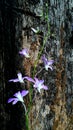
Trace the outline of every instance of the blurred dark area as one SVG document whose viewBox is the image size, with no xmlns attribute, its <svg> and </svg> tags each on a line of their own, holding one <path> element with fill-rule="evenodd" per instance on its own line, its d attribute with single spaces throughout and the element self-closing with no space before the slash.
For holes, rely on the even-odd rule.
<svg viewBox="0 0 73 130">
<path fill-rule="evenodd" d="M 73 49 L 73 31 L 71 31 L 71 37 L 69 39 L 70 48 Z"/>
</svg>

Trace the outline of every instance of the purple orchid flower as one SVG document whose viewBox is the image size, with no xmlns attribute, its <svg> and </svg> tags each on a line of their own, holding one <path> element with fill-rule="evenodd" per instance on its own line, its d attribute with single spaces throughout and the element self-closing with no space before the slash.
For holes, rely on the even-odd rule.
<svg viewBox="0 0 73 130">
<path fill-rule="evenodd" d="M 22 75 L 23 74 L 19 73 L 17 74 L 18 78 L 14 79 L 10 79 L 9 82 L 17 82 L 24 83 L 24 78 L 26 77 L 22 77 Z"/>
<path fill-rule="evenodd" d="M 45 69 L 48 70 L 48 68 L 52 70 L 53 72 L 53 66 L 52 65 L 54 62 L 54 60 L 48 60 L 45 56 L 45 55 L 42 56 L 42 60 L 44 63 Z"/>
<path fill-rule="evenodd" d="M 33 79 L 29 77 L 25 77 L 25 79 L 27 79 L 29 81 L 34 83 L 33 87 L 37 89 L 39 92 L 39 94 L 41 89 L 48 90 L 48 87 L 44 85 L 44 80 L 37 80 L 39 79 L 35 77 L 34 79 Z"/>
<path fill-rule="evenodd" d="M 31 57 L 29 55 L 29 50 L 26 48 L 25 48 L 23 49 L 20 51 L 19 50 L 19 54 L 20 54 L 26 57 L 27 58 Z"/>
<path fill-rule="evenodd" d="M 12 105 L 14 105 L 19 101 L 23 103 L 24 103 L 23 97 L 27 95 L 29 92 L 28 90 L 22 90 L 21 92 L 19 91 L 13 95 L 14 97 L 15 98 L 10 98 L 8 99 L 8 103 L 11 103 L 12 101 Z"/>
</svg>

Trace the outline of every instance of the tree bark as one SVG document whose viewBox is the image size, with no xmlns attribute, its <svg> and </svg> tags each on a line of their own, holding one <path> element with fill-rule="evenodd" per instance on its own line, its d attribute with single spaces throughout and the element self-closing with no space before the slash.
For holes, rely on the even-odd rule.
<svg viewBox="0 0 73 130">
<path fill-rule="evenodd" d="M 45 83 L 48 87 L 50 91 L 44 91 L 42 90 L 41 94 L 34 94 L 33 92 L 32 99 L 32 105 L 30 111 L 28 115 L 29 119 L 29 124 L 30 130 L 62 130 L 72 130 L 73 126 L 73 102 L 72 98 L 73 90 L 73 54 L 72 41 L 73 37 L 72 33 L 73 29 L 72 27 L 73 21 L 73 1 L 63 0 L 60 1 L 56 0 L 34 0 L 32 3 L 32 0 L 9 0 L 11 1 L 5 0 L 0 0 L 0 87 L 1 85 L 0 94 L 1 99 L 0 101 L 1 107 L 0 112 L 0 116 L 1 120 L 0 127 L 3 130 L 11 130 L 15 129 L 18 130 L 22 130 L 26 129 L 25 122 L 25 113 L 21 104 L 19 103 L 18 103 L 14 106 L 10 105 L 12 104 L 7 104 L 7 100 L 16 92 L 23 89 L 27 89 L 29 90 L 31 85 L 30 82 L 26 82 L 24 86 L 19 83 L 15 84 L 13 83 L 9 83 L 8 80 L 16 77 L 18 72 L 20 72 L 24 75 L 27 75 L 31 77 L 36 75 L 40 79 L 44 79 Z M 55 62 L 54 63 L 54 68 L 53 72 L 50 71 L 41 70 L 43 65 L 40 59 L 37 63 L 38 54 L 43 46 L 44 43 L 44 47 L 41 55 L 44 54 L 53 58 Z M 25 58 L 19 55 L 19 51 L 23 49 L 21 48 L 28 48 L 30 53 L 30 59 Z M 37 29 L 39 28 L 40 32 L 40 33 L 35 34 L 32 30 L 32 28 Z M 26 106 L 28 110 L 29 100 L 30 96 L 29 98 L 28 96 L 25 100 Z M 46 17 L 48 14 L 48 22 L 46 22 Z M 48 27 L 49 24 L 49 29 Z M 34 68 L 35 65 L 35 70 Z"/>
</svg>

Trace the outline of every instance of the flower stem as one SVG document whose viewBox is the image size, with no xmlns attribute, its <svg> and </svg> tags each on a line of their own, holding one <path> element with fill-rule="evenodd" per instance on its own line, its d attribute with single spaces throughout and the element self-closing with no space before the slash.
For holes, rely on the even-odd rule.
<svg viewBox="0 0 73 130">
<path fill-rule="evenodd" d="M 30 130 L 29 125 L 29 120 L 28 113 L 25 114 L 26 118 L 26 130 Z"/>
<path fill-rule="evenodd" d="M 25 110 L 25 113 L 27 113 L 26 107 L 24 103 L 22 103 Z"/>
</svg>

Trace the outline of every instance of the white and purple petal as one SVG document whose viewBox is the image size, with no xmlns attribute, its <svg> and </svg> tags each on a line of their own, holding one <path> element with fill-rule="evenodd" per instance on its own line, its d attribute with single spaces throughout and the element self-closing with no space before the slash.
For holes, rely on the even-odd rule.
<svg viewBox="0 0 73 130">
<path fill-rule="evenodd" d="M 54 62 L 54 60 L 49 60 L 48 63 L 48 65 L 52 65 Z"/>
<path fill-rule="evenodd" d="M 9 103 L 16 99 L 17 98 L 9 98 L 7 102 Z"/>
<path fill-rule="evenodd" d="M 12 103 L 12 105 L 15 105 L 19 100 L 16 98 Z"/>
<path fill-rule="evenodd" d="M 18 94 L 19 96 L 21 94 L 19 90 L 18 92 L 13 95 L 14 96 L 18 98 Z"/>
<path fill-rule="evenodd" d="M 34 77 L 35 82 L 37 83 L 39 81 L 38 78 Z"/>
<path fill-rule="evenodd" d="M 10 79 L 9 82 L 19 82 L 19 79 L 17 78 L 15 79 Z"/>
<path fill-rule="evenodd" d="M 42 85 L 42 87 L 44 90 L 48 90 L 48 87 L 44 85 Z"/>
<path fill-rule="evenodd" d="M 18 78 L 22 78 L 22 74 L 20 72 L 17 74 Z"/>
<path fill-rule="evenodd" d="M 31 57 L 29 55 L 29 50 L 27 48 L 23 48 L 25 49 L 22 49 L 22 51 L 19 51 L 19 54 L 23 55 L 27 58 Z"/>
<path fill-rule="evenodd" d="M 21 49 L 23 50 L 19 51 L 19 55 L 20 54 L 25 56 L 28 52 L 27 49 Z"/>
<path fill-rule="evenodd" d="M 44 80 L 39 80 L 39 83 L 43 84 L 44 82 Z"/>
<path fill-rule="evenodd" d="M 27 76 L 23 78 L 26 79 L 31 82 L 35 83 L 35 81 L 31 78 Z"/>
<path fill-rule="evenodd" d="M 22 90 L 21 94 L 23 98 L 25 96 L 30 92 L 28 90 Z"/>
<path fill-rule="evenodd" d="M 17 74 L 18 78 L 18 79 L 20 83 L 24 83 L 23 78 L 21 73 L 19 73 Z"/>
<path fill-rule="evenodd" d="M 42 57 L 42 62 L 43 60 L 44 64 L 47 64 L 48 61 L 46 57 L 45 56 L 44 54 Z"/>
<path fill-rule="evenodd" d="M 12 104 L 16 104 L 18 101 L 18 99 L 16 98 L 9 98 L 8 101 L 8 103 L 11 103 L 12 101 Z"/>
<path fill-rule="evenodd" d="M 25 102 L 23 100 L 23 98 L 20 91 L 19 91 L 13 95 L 21 102 Z"/>
</svg>

